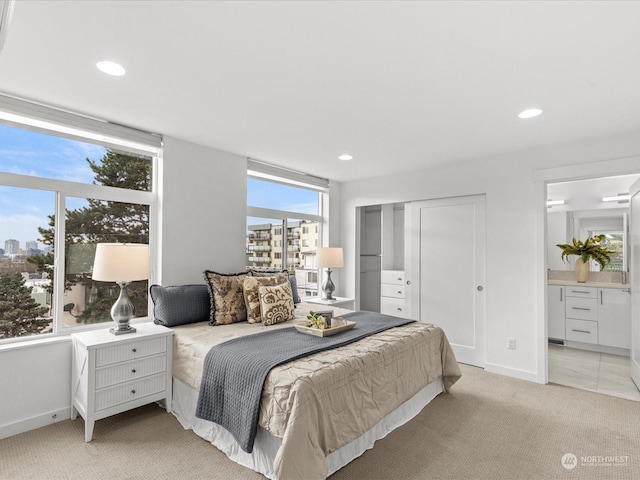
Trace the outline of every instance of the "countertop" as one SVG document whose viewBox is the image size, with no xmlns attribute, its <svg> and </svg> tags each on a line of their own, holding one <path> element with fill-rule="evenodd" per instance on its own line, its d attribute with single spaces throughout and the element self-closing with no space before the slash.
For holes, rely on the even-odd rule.
<svg viewBox="0 0 640 480">
<path fill-rule="evenodd" d="M 568 286 L 577 287 L 609 288 L 617 289 L 621 289 L 630 288 L 630 284 L 615 283 L 607 282 L 591 282 L 581 283 L 574 281 L 570 281 L 558 279 L 548 280 L 548 285 Z"/>
</svg>

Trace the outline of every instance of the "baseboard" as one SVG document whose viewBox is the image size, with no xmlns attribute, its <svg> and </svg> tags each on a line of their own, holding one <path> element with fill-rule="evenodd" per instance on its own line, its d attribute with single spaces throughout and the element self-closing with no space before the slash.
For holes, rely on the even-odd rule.
<svg viewBox="0 0 640 480">
<path fill-rule="evenodd" d="M 502 375 L 516 378 L 536 383 L 541 383 L 538 378 L 538 376 L 535 372 L 531 372 L 489 363 L 485 363 L 485 371 Z"/>
<path fill-rule="evenodd" d="M 16 422 L 0 426 L 0 439 L 5 438 L 32 430 L 58 422 L 64 420 L 70 419 L 70 407 L 56 410 Z"/>
</svg>

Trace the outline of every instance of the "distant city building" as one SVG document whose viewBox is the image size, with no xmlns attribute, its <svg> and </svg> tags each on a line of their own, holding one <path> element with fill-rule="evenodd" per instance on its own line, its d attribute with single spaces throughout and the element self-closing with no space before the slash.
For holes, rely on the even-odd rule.
<svg viewBox="0 0 640 480">
<path fill-rule="evenodd" d="M 43 251 L 38 248 L 38 242 L 36 241 L 27 241 L 26 244 L 26 249 L 25 253 L 28 257 L 29 256 L 35 255 L 44 253 L 43 252 Z"/>
<path fill-rule="evenodd" d="M 317 295 L 317 272 L 315 262 L 316 253 L 318 245 L 318 222 L 300 221 L 288 221 L 285 233 L 282 224 L 259 224 L 247 226 L 247 240 L 246 249 L 248 266 L 257 269 L 282 269 L 285 264 L 282 257 L 286 256 L 286 266 L 290 273 L 295 273 L 297 280 L 298 290 L 301 297 Z"/>
<path fill-rule="evenodd" d="M 5 250 L 1 248 L 0 249 L 0 256 L 3 256 L 5 254 Z"/>
<path fill-rule="evenodd" d="M 20 250 L 20 245 L 18 240 L 13 239 L 9 239 L 5 241 L 5 255 L 18 255 Z"/>
</svg>

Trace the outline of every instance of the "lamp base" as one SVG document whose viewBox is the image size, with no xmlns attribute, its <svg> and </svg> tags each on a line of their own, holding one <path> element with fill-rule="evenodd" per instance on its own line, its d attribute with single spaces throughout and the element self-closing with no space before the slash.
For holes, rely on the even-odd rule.
<svg viewBox="0 0 640 480">
<path fill-rule="evenodd" d="M 109 329 L 109 332 L 115 335 L 120 335 L 124 334 L 133 333 L 137 330 L 133 327 L 129 326 L 128 329 L 112 328 Z"/>
<path fill-rule="evenodd" d="M 113 334 L 118 335 L 132 333 L 136 332 L 136 329 L 130 326 L 129 320 L 135 316 L 135 309 L 133 304 L 128 296 L 127 291 L 128 282 L 117 282 L 120 288 L 120 293 L 119 297 L 112 307 L 111 310 L 111 316 L 116 325 L 108 330 Z"/>
<path fill-rule="evenodd" d="M 331 274 L 332 272 L 330 268 L 327 268 L 327 277 L 324 287 L 323 285 L 323 289 L 324 295 L 323 300 L 330 301 L 332 301 L 336 299 L 332 295 L 335 289 L 335 286 L 331 278 Z"/>
</svg>

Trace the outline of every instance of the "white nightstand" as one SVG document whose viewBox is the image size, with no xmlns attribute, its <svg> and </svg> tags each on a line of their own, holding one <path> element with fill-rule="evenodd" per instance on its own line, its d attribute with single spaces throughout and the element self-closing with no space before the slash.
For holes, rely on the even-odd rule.
<svg viewBox="0 0 640 480">
<path fill-rule="evenodd" d="M 300 299 L 304 302 L 323 305 L 326 306 L 332 306 L 344 308 L 354 310 L 355 298 L 338 297 L 334 297 L 336 300 L 327 300 L 320 297 L 304 297 Z"/>
<path fill-rule="evenodd" d="M 72 364 L 71 419 L 75 420 L 79 412 L 85 421 L 85 442 L 91 441 L 95 421 L 156 401 L 165 399 L 167 413 L 171 411 L 172 389 L 172 380 L 171 373 L 173 345 L 172 340 L 173 331 L 166 327 L 149 323 L 135 324 L 136 333 L 115 336 L 106 329 L 71 334 L 73 351 Z"/>
</svg>

